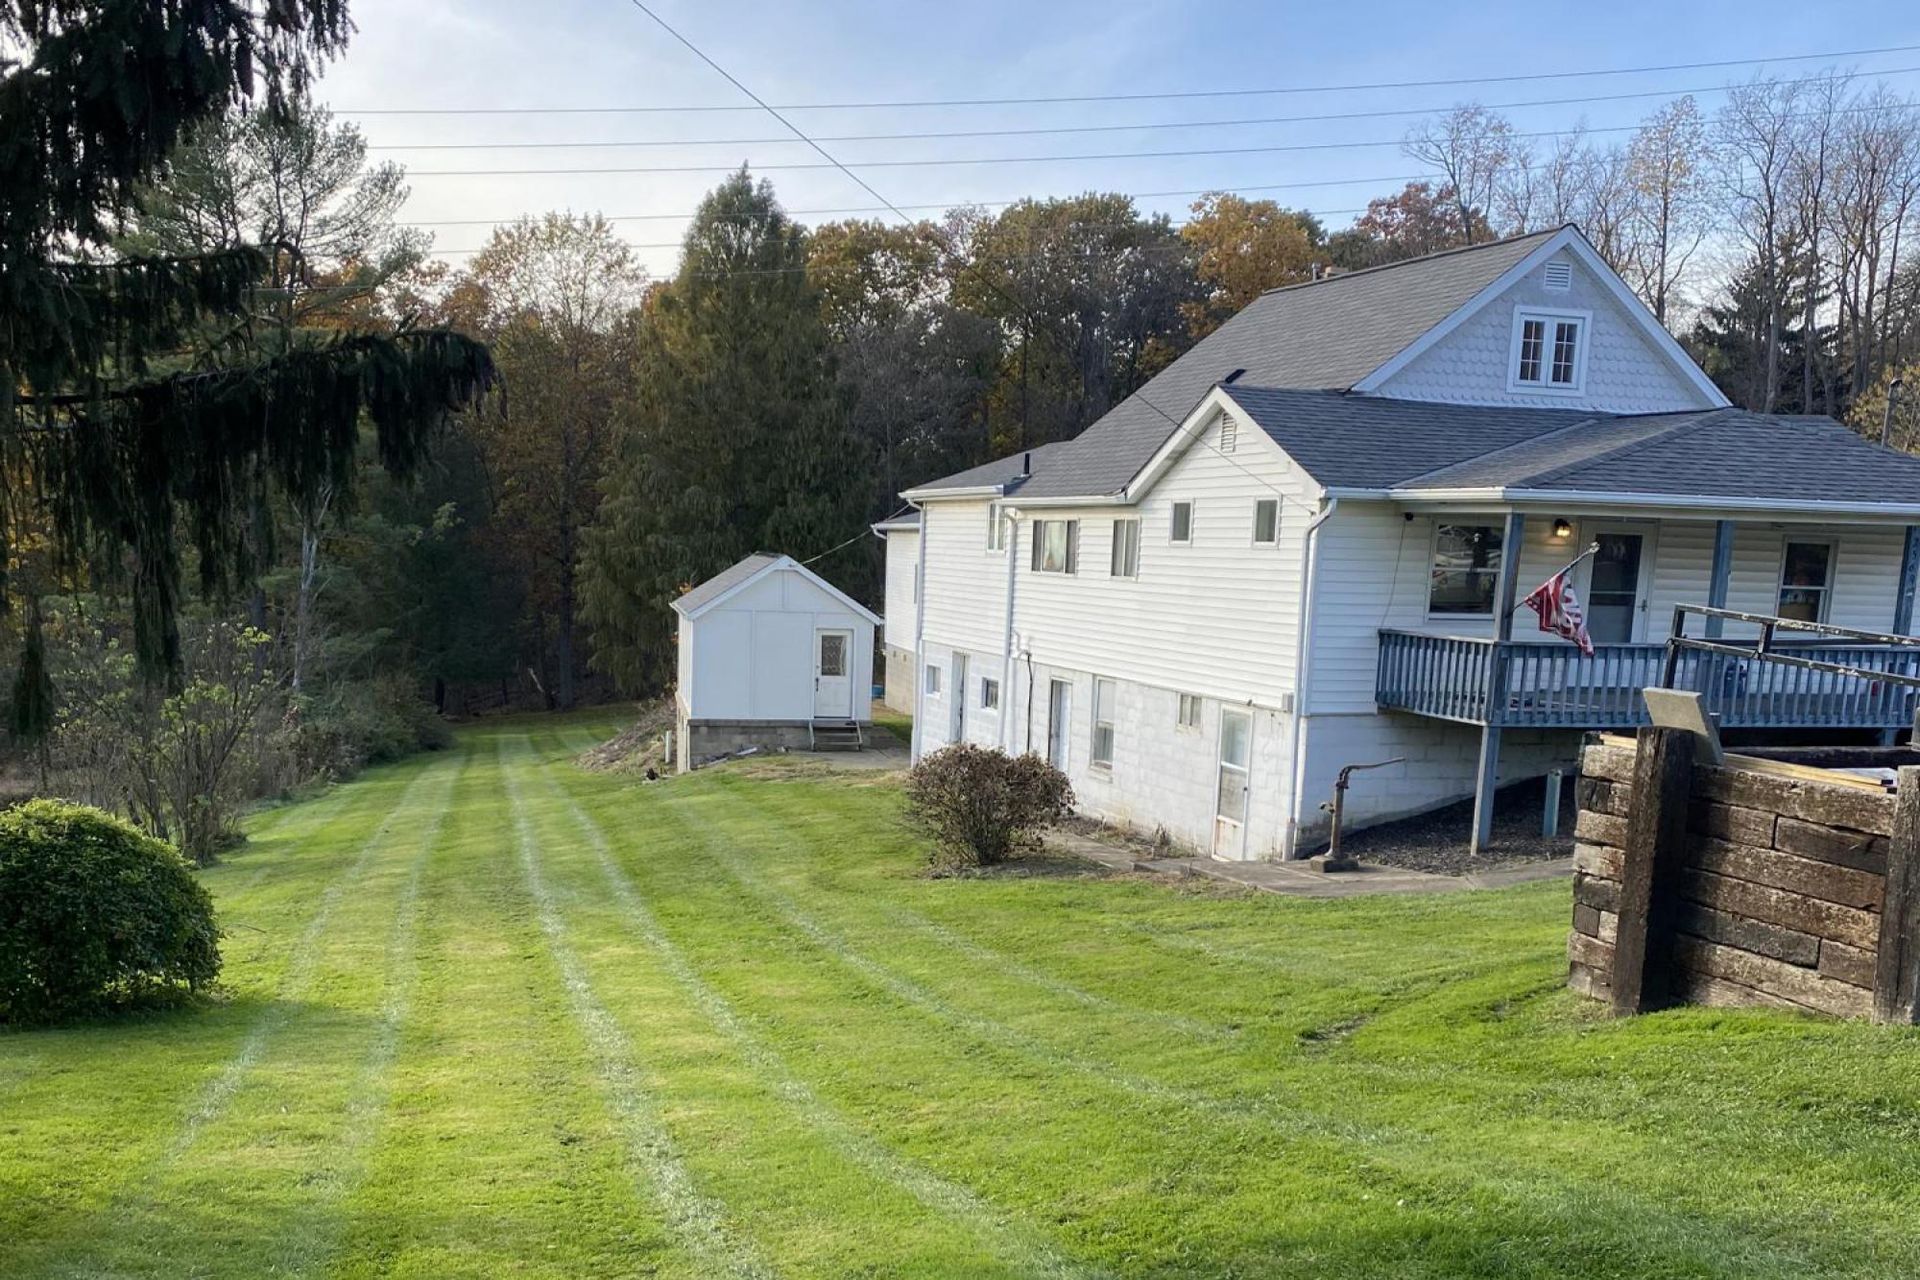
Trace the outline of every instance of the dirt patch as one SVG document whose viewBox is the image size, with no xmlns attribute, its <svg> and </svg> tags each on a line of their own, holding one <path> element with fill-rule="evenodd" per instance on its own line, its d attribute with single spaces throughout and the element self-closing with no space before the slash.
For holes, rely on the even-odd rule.
<svg viewBox="0 0 1920 1280">
<path fill-rule="evenodd" d="M 1100 863 L 1050 850 L 989 867 L 968 866 L 962 867 L 937 866 L 928 868 L 925 874 L 928 879 L 993 879 L 1066 878 L 1106 879 L 1118 874 Z"/>
<path fill-rule="evenodd" d="M 635 722 L 612 738 L 580 754 L 575 760 L 581 767 L 594 772 L 643 774 L 650 769 L 660 774 L 666 770 L 664 739 L 675 723 L 671 699 L 659 699 L 638 705 Z"/>
<path fill-rule="evenodd" d="M 1177 848 L 1169 841 L 1157 840 L 1137 831 L 1090 817 L 1076 814 L 1059 824 L 1058 829 L 1082 837 L 1098 841 L 1131 854 L 1138 862 L 1186 856 L 1187 851 Z"/>
<path fill-rule="evenodd" d="M 1342 848 L 1366 863 L 1451 875 L 1481 872 L 1497 868 L 1570 857 L 1574 851 L 1572 835 L 1576 810 L 1572 775 L 1563 780 L 1559 836 L 1550 838 L 1541 835 L 1546 780 L 1536 779 L 1504 787 L 1497 793 L 1491 844 L 1479 857 L 1470 856 L 1473 804 L 1469 799 L 1420 815 L 1346 833 Z"/>
</svg>

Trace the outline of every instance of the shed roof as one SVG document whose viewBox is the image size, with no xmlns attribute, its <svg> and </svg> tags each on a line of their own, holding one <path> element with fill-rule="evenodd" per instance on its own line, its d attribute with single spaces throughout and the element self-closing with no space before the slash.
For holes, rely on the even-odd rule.
<svg viewBox="0 0 1920 1280">
<path fill-rule="evenodd" d="M 684 617 L 693 618 L 765 574 L 776 571 L 796 572 L 854 612 L 876 625 L 882 624 L 880 617 L 803 564 L 783 554 L 759 552 L 749 555 L 733 565 L 685 592 L 672 603 L 672 608 Z"/>
</svg>

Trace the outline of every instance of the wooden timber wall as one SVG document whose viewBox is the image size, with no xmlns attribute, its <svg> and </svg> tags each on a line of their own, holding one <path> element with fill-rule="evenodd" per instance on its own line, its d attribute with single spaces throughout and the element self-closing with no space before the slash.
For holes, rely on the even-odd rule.
<svg viewBox="0 0 1920 1280">
<path fill-rule="evenodd" d="M 1689 735 L 1649 728 L 1633 746 L 1608 738 L 1586 748 L 1578 791 L 1573 923 L 1569 944 L 1569 986 L 1626 1013 L 1667 1004 L 1768 1005 L 1909 1024 L 1915 1020 L 1920 920 L 1920 770 L 1901 770 L 1901 798 L 1822 771 L 1730 756 L 1724 766 L 1694 765 Z"/>
</svg>

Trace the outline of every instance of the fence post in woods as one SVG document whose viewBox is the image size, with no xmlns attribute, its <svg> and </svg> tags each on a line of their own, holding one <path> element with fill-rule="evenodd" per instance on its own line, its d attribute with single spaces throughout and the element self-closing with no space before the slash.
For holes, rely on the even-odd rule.
<svg viewBox="0 0 1920 1280">
<path fill-rule="evenodd" d="M 1920 767 L 1900 767 L 1899 771 L 1874 977 L 1873 1014 L 1877 1022 L 1910 1025 L 1920 1022 Z"/>
<path fill-rule="evenodd" d="M 1632 788 L 1633 806 L 1629 815 L 1619 891 L 1618 920 L 1610 987 L 1611 1009 L 1616 1014 L 1635 1014 L 1666 999 L 1670 992 L 1674 897 L 1672 883 L 1683 856 L 1696 740 L 1691 732 L 1649 725 L 1639 729 Z"/>
</svg>

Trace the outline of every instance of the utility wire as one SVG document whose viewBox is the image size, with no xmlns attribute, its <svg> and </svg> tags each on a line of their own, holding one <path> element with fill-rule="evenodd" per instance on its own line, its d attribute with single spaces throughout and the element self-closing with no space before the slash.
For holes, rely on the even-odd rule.
<svg viewBox="0 0 1920 1280">
<path fill-rule="evenodd" d="M 1406 147 L 1407 138 L 1121 152 L 969 157 L 928 157 L 856 161 L 861 168 L 916 168 L 1150 159 L 1164 159 L 1336 151 Z M 757 172 L 845 170 L 838 160 L 822 162 L 781 162 L 619 167 L 513 168 L 460 170 L 407 170 L 407 178 L 499 176 L 540 176 L 705 173 L 729 173 L 745 167 Z M 1640 124 L 1596 128 L 1574 128 L 1538 131 L 1519 131 L 1504 135 L 1509 139 L 1529 140 L 1638 132 Z M 1830 114 L 1837 116 L 1880 113 L 1906 109 L 1901 107 L 1871 106 L 1844 108 Z M 1788 114 L 1787 119 L 1812 118 L 1807 114 Z M 1394 181 L 1398 179 L 1345 180 L 1349 182 Z M 807 139 L 807 145 L 818 151 L 818 145 Z"/>
<path fill-rule="evenodd" d="M 568 115 L 698 113 L 764 111 L 789 124 L 778 111 L 855 110 L 1096 103 L 1103 102 L 1187 100 L 1412 89 L 1547 81 L 1833 60 L 1920 51 L 1920 45 L 1897 45 L 1862 49 L 1612 68 L 1385 82 L 1307 85 L 1243 89 L 1171 91 L 1141 93 L 798 103 L 772 105 L 748 92 L 756 106 L 718 105 L 672 105 L 612 107 L 423 107 L 338 110 L 335 114 L 357 116 L 436 115 Z M 698 55 L 698 50 L 648 10 L 648 15 Z M 700 55 L 735 87 L 747 91 L 731 76 Z"/>
<path fill-rule="evenodd" d="M 910 218 L 862 177 L 839 161 L 777 110 L 771 107 L 640 0 L 629 0 L 630 4 L 640 11 L 696 56 L 799 137 L 813 150 L 903 221 L 912 222 Z M 1146 396 L 1144 386 L 1136 389 L 1109 413 L 1135 399 L 1170 424 L 1177 434 L 1185 434 L 1276 495 L 1283 504 L 1313 510 L 1313 506 L 1300 501 L 1204 440 L 1204 427 L 1187 434 L 1181 422 Z M 936 242 L 936 247 L 1018 311 L 1028 311 L 1026 303 L 1009 293 L 948 244 Z"/>
<path fill-rule="evenodd" d="M 817 138 L 820 143 L 910 141 L 1227 128 L 1432 115 L 1449 110 L 1445 105 L 1383 110 L 1209 120 L 1019 128 L 822 135 Z M 673 147 L 789 145 L 798 142 L 792 137 L 739 137 L 727 138 L 497 142 L 409 143 L 369 145 L 369 151 L 556 150 Z M 1479 105 L 1495 111 L 1733 92 L 1739 86 L 1726 84 L 1615 94 L 1541 99 Z M 1920 65 L 1796 78 L 1782 83 L 1797 85 L 1844 82 L 1871 76 L 1889 76 L 1920 72 Z"/>
</svg>

